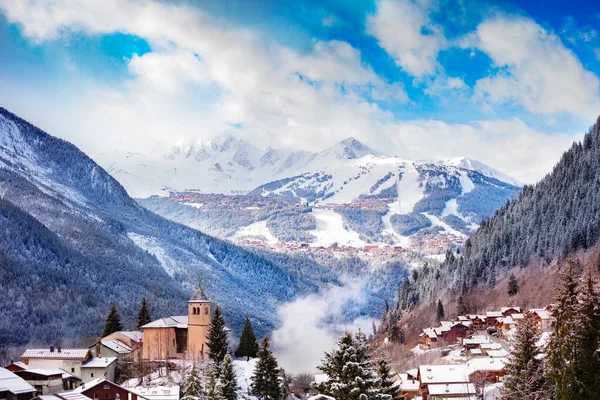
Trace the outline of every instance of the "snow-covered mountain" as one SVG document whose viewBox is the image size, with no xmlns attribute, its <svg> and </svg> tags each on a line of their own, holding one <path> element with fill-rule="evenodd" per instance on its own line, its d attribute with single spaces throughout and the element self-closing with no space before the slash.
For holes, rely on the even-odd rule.
<svg viewBox="0 0 600 400">
<path fill-rule="evenodd" d="M 261 186 L 301 175 L 305 181 L 309 176 L 332 175 L 320 188 L 330 186 L 336 194 L 330 202 L 347 202 L 360 195 L 369 195 L 369 188 L 389 172 L 403 165 L 408 165 L 409 161 L 386 155 L 367 146 L 354 138 L 349 138 L 319 152 L 310 152 L 298 150 L 268 148 L 263 150 L 229 133 L 208 140 L 184 141 L 171 145 L 161 142 L 149 153 L 145 154 L 128 151 L 117 151 L 101 156 L 99 161 L 127 190 L 132 197 L 143 198 L 158 194 L 191 191 L 202 193 L 241 194 L 248 193 Z M 436 165 L 442 168 L 476 172 L 485 177 L 515 186 L 520 186 L 519 182 L 477 161 L 464 158 L 415 163 L 419 165 Z M 393 183 L 393 179 L 381 185 L 381 190 Z M 345 184 L 349 180 L 355 181 L 350 185 Z"/>
</svg>

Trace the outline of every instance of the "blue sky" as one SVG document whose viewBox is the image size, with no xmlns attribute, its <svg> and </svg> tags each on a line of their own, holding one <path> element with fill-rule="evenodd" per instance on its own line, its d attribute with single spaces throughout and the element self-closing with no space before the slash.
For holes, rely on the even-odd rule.
<svg viewBox="0 0 600 400">
<path fill-rule="evenodd" d="M 160 143 L 205 139 L 229 130 L 261 147 L 288 147 L 317 150 L 352 135 L 377 149 L 408 158 L 473 157 L 528 183 L 544 175 L 571 141 L 579 139 L 600 113 L 600 7 L 589 1 L 434 1 L 430 0 L 324 1 L 229 0 L 225 1 L 52 0 L 40 1 L 0 0 L 0 104 L 54 134 L 73 142 L 104 164 L 115 162 L 127 151 L 150 152 Z"/>
</svg>

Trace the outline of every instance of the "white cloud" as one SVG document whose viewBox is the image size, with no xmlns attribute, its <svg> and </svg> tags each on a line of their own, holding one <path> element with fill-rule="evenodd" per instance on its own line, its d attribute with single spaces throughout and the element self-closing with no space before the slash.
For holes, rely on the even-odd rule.
<svg viewBox="0 0 600 400">
<path fill-rule="evenodd" d="M 377 12 L 367 19 L 367 29 L 369 34 L 377 38 L 381 47 L 394 58 L 395 63 L 410 74 L 416 77 L 431 75 L 441 69 L 437 59 L 438 53 L 447 46 L 447 41 L 444 36 L 442 28 L 430 21 L 427 7 L 421 2 L 409 0 L 383 0 L 377 3 Z"/>
<path fill-rule="evenodd" d="M 331 286 L 322 290 L 318 293 L 299 298 L 278 308 L 278 316 L 281 322 L 280 327 L 273 332 L 272 337 L 273 347 L 279 362 L 286 371 L 295 374 L 305 372 L 313 373 L 323 357 L 325 351 L 332 350 L 337 339 L 344 330 L 354 331 L 361 329 L 368 334 L 371 330 L 373 319 L 366 317 L 360 317 L 350 321 L 345 320 L 343 316 L 344 310 L 351 305 L 363 304 L 365 300 L 365 281 L 356 278 L 344 280 L 344 286 Z"/>
<path fill-rule="evenodd" d="M 492 104 L 514 104 L 522 106 L 532 113 L 546 115 L 566 113 L 593 121 L 600 109 L 600 81 L 596 75 L 585 69 L 575 54 L 564 45 L 558 36 L 546 30 L 531 20 L 525 18 L 500 16 L 487 20 L 480 24 L 470 40 L 473 46 L 487 53 L 491 57 L 493 64 L 500 70 L 494 75 L 480 79 L 475 85 L 475 99 L 486 101 Z"/>
</svg>

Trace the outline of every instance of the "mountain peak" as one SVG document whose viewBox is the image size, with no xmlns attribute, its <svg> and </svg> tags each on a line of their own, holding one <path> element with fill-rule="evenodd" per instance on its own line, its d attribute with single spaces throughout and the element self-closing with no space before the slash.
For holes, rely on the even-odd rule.
<svg viewBox="0 0 600 400">
<path fill-rule="evenodd" d="M 336 144 L 321 153 L 334 154 L 337 159 L 358 159 L 368 155 L 381 156 L 382 153 L 371 148 L 361 142 L 353 137 L 349 137 Z"/>
<path fill-rule="evenodd" d="M 503 182 L 519 187 L 523 186 L 523 184 L 515 179 L 483 163 L 479 161 L 472 159 L 464 157 L 458 157 L 442 160 L 442 163 L 448 165 L 452 165 L 456 167 L 472 171 L 478 172 L 485 176 L 496 179 Z"/>
</svg>

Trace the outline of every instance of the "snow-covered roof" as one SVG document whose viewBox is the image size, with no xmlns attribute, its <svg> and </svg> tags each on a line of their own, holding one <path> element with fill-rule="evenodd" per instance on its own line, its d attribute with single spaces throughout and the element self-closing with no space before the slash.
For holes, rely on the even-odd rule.
<svg viewBox="0 0 600 400">
<path fill-rule="evenodd" d="M 416 368 L 412 369 L 410 369 L 406 371 L 406 374 L 409 376 L 416 378 L 418 377 L 418 369 Z"/>
<path fill-rule="evenodd" d="M 321 383 L 326 382 L 330 379 L 329 378 L 327 374 L 319 373 L 320 374 L 315 374 L 314 377 L 315 383 L 317 384 Z"/>
<path fill-rule="evenodd" d="M 100 377 L 83 384 L 75 389 L 69 392 L 72 393 L 82 393 L 98 385 L 105 383 L 119 387 L 125 390 L 134 394 L 138 394 L 131 390 L 131 388 L 125 387 L 112 382 L 103 377 Z M 144 396 L 138 395 L 138 397 L 145 398 Z M 68 399 L 71 400 L 76 400 L 74 399 Z"/>
<path fill-rule="evenodd" d="M 430 328 L 427 328 L 423 330 L 423 334 L 427 336 L 432 339 L 436 339 L 437 337 L 437 335 L 434 329 Z"/>
<path fill-rule="evenodd" d="M 521 308 L 516 306 L 510 306 L 508 307 L 501 307 L 501 312 L 503 313 L 512 309 L 516 310 L 518 312 L 522 311 L 521 310 Z"/>
<path fill-rule="evenodd" d="M 414 379 L 402 379 L 398 381 L 399 383 L 399 390 L 402 391 L 415 391 L 419 390 L 420 386 L 420 382 L 418 380 Z"/>
<path fill-rule="evenodd" d="M 114 351 L 120 354 L 130 354 L 133 350 L 133 349 L 122 342 L 118 340 L 114 340 L 102 341 L 101 343 L 105 346 Z"/>
<path fill-rule="evenodd" d="M 508 356 L 509 355 L 508 351 L 507 351 L 503 349 L 497 349 L 495 350 L 489 350 L 486 352 L 488 356 L 495 358 L 504 358 Z"/>
<path fill-rule="evenodd" d="M 452 326 L 453 324 L 453 322 L 451 321 L 440 321 L 440 325 L 443 327 L 448 326 Z"/>
<path fill-rule="evenodd" d="M 486 313 L 486 317 L 495 317 L 493 318 L 503 317 L 503 316 L 502 312 L 498 311 L 487 311 Z"/>
<path fill-rule="evenodd" d="M 56 368 L 54 369 L 31 368 L 23 371 L 18 371 L 16 372 L 17 376 L 20 372 L 26 373 L 24 372 L 45 376 L 61 375 L 62 379 L 62 375 L 66 372 L 61 369 Z"/>
<path fill-rule="evenodd" d="M 469 375 L 475 372 L 480 371 L 494 371 L 498 372 L 504 369 L 505 366 L 508 362 L 506 358 L 479 357 L 471 359 L 466 363 L 468 370 Z"/>
<path fill-rule="evenodd" d="M 138 343 L 143 341 L 143 332 L 139 331 L 120 331 L 117 333 L 119 333 L 127 337 L 133 341 L 138 342 Z"/>
<path fill-rule="evenodd" d="M 35 388 L 20 377 L 14 373 L 4 368 L 0 368 L 0 392 L 4 392 L 8 391 L 16 395 L 23 393 L 37 392 Z"/>
<path fill-rule="evenodd" d="M 69 392 L 61 392 L 54 395 L 58 397 L 65 400 L 91 400 L 91 398 L 80 393 L 71 391 L 67 391 Z"/>
<path fill-rule="evenodd" d="M 457 320 L 460 321 L 469 321 L 469 318 L 466 316 L 458 316 Z"/>
<path fill-rule="evenodd" d="M 89 348 L 80 348 L 60 349 L 60 351 L 55 347 L 52 352 L 47 346 L 47 348 L 27 349 L 21 356 L 22 359 L 66 359 L 85 360 L 88 356 Z"/>
<path fill-rule="evenodd" d="M 500 319 L 500 321 L 501 323 L 509 325 L 514 324 L 515 324 L 515 322 L 511 316 L 503 318 Z"/>
<path fill-rule="evenodd" d="M 327 395 L 322 394 L 318 394 L 313 396 L 312 396 L 307 399 L 308 400 L 317 400 L 321 399 L 332 400 L 336 400 L 335 398 Z"/>
<path fill-rule="evenodd" d="M 141 327 L 142 329 L 153 328 L 165 328 L 169 327 L 180 328 L 187 328 L 188 324 L 188 315 L 184 316 L 172 316 L 159 319 L 152 322 Z"/>
<path fill-rule="evenodd" d="M 487 336 L 483 335 L 476 335 L 471 338 L 464 338 L 463 341 L 463 345 L 475 345 L 479 344 L 490 343 L 490 339 Z"/>
<path fill-rule="evenodd" d="M 552 319 L 551 312 L 545 309 L 532 309 L 528 311 L 535 313 L 536 314 L 543 320 Z"/>
<path fill-rule="evenodd" d="M 459 383 L 468 381 L 466 364 L 449 364 L 447 365 L 423 365 L 419 366 L 419 374 L 422 384 L 437 383 Z"/>
<path fill-rule="evenodd" d="M 493 350 L 497 350 L 502 348 L 502 345 L 498 343 L 495 343 L 490 342 L 486 343 L 483 343 L 479 346 L 483 349 Z"/>
<path fill-rule="evenodd" d="M 452 383 L 450 384 L 429 384 L 427 387 L 429 395 L 436 395 L 440 396 L 449 395 L 467 395 L 476 394 L 475 384 L 471 383 Z"/>
<path fill-rule="evenodd" d="M 163 386 L 152 386 L 144 387 L 140 386 L 128 388 L 133 392 L 150 400 L 178 400 L 180 395 L 180 385 L 165 385 Z"/>
<path fill-rule="evenodd" d="M 474 355 L 479 355 L 483 354 L 483 351 L 481 349 L 477 348 L 470 350 L 471 354 Z"/>
<path fill-rule="evenodd" d="M 515 321 L 518 320 L 524 319 L 524 317 L 525 317 L 523 313 L 514 313 L 516 314 L 512 314 L 511 316 Z"/>
<path fill-rule="evenodd" d="M 103 368 L 107 367 L 117 360 L 117 358 L 115 357 L 96 357 L 88 360 L 81 365 L 81 368 Z"/>
<path fill-rule="evenodd" d="M 8 367 L 12 365 L 13 365 L 17 367 L 26 370 L 24 369 L 28 369 L 28 365 L 23 362 L 19 361 L 16 362 L 13 362 L 5 367 Z"/>
</svg>

